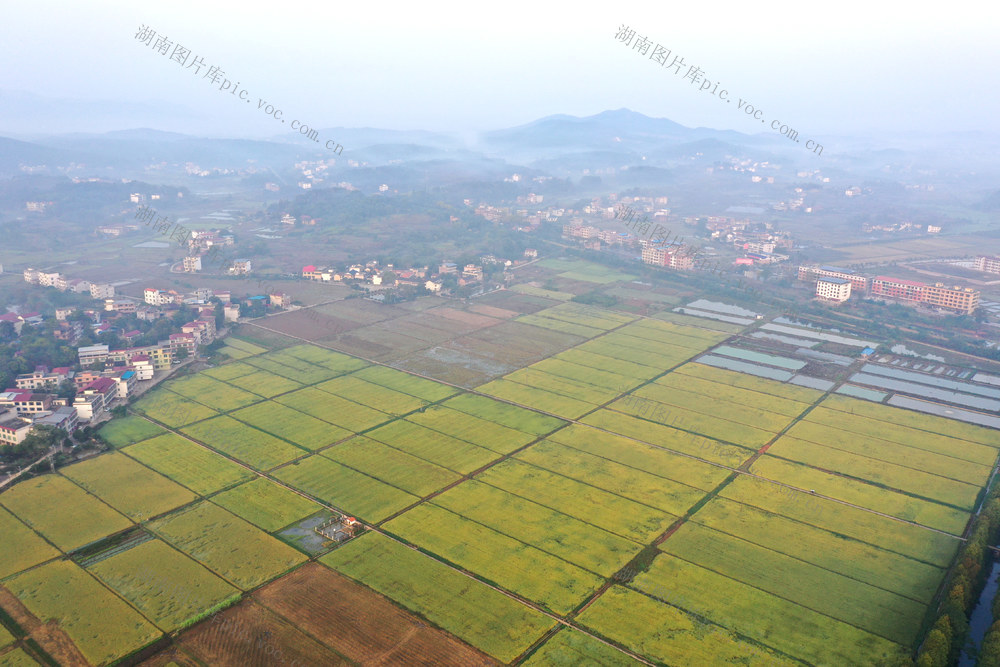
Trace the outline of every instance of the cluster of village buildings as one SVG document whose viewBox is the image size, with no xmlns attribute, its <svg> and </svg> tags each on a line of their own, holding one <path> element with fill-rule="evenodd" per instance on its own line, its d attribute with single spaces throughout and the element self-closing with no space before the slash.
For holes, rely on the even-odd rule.
<svg viewBox="0 0 1000 667">
<path fill-rule="evenodd" d="M 68 367 L 53 368 L 39 367 L 32 373 L 17 375 L 14 387 L 0 392 L 0 444 L 17 444 L 23 441 L 33 427 L 40 424 L 56 426 L 70 432 L 80 424 L 98 421 L 113 405 L 116 400 L 125 401 L 133 394 L 139 382 L 151 380 L 156 371 L 169 370 L 185 350 L 188 356 L 195 354 L 197 346 L 211 342 L 216 335 L 213 308 L 205 308 L 194 320 L 182 326 L 182 332 L 170 334 L 168 339 L 152 345 L 112 349 L 106 344 L 79 347 L 77 352 L 79 363 L 83 370 L 75 372 Z M 61 398 L 54 392 L 68 381 L 73 384 L 77 393 L 74 399 Z M 125 333 L 126 340 L 140 332 Z"/>
<path fill-rule="evenodd" d="M 104 309 L 83 310 L 91 322 L 68 321 L 67 317 L 77 308 L 56 308 L 55 316 L 60 325 L 55 332 L 56 337 L 74 342 L 82 336 L 87 325 L 94 334 L 113 332 L 129 346 L 114 350 L 105 344 L 79 347 L 77 351 L 81 371 L 75 372 L 68 367 L 51 368 L 39 367 L 32 373 L 16 376 L 15 387 L 0 391 L 0 445 L 21 443 L 35 425 L 52 425 L 70 432 L 82 423 L 90 423 L 100 419 L 116 400 L 127 400 L 139 382 L 151 380 L 155 372 L 169 370 L 181 357 L 193 356 L 199 346 L 212 342 L 216 338 L 215 305 L 209 300 L 215 296 L 223 303 L 226 320 L 237 320 L 241 305 L 230 303 L 230 292 L 200 288 L 189 294 L 147 287 L 143 302 L 130 298 L 106 297 Z M 113 326 L 115 320 L 125 314 L 134 314 L 141 319 L 153 320 L 175 314 L 182 305 L 194 307 L 195 315 L 176 332 L 153 345 L 130 346 L 144 333 L 138 330 L 127 331 Z M 44 320 L 39 313 L 6 313 L 0 321 L 12 321 L 18 334 L 24 325 L 40 325 Z M 74 399 L 60 398 L 55 392 L 67 381 L 72 382 L 77 392 Z M 33 269 L 25 271 L 25 280 L 32 283 Z M 274 295 L 280 301 L 286 295 Z"/>
<path fill-rule="evenodd" d="M 125 401 L 135 391 L 139 382 L 151 380 L 155 369 L 153 357 L 147 354 L 130 353 L 136 349 L 108 351 L 106 346 L 93 346 L 104 348 L 109 365 L 102 371 L 86 370 L 75 372 L 68 367 L 50 368 L 39 366 L 34 372 L 16 376 L 15 387 L 0 391 L 0 446 L 20 444 L 38 425 L 54 426 L 70 433 L 80 425 L 100 420 L 117 400 Z M 73 399 L 58 396 L 56 392 L 65 382 L 73 383 L 77 393 Z M 86 350 L 94 348 L 81 348 L 81 354 Z"/>
<path fill-rule="evenodd" d="M 88 294 L 94 299 L 102 299 L 114 297 L 115 293 L 115 287 L 108 283 L 98 283 L 80 279 L 76 279 L 65 276 L 58 272 L 45 272 L 29 268 L 24 270 L 24 281 L 30 284 L 53 287 L 60 290 L 83 294 Z"/>
<path fill-rule="evenodd" d="M 872 224 L 864 223 L 861 230 L 865 233 L 886 232 L 890 233 L 921 232 L 925 231 L 929 234 L 938 234 L 942 231 L 942 226 L 929 225 L 924 225 L 911 222 L 903 222 L 899 223 L 879 224 Z"/>
<path fill-rule="evenodd" d="M 308 280 L 327 283 L 331 282 L 366 283 L 374 286 L 388 288 L 406 285 L 424 288 L 431 292 L 438 293 L 442 291 L 444 276 L 455 275 L 459 286 L 469 285 L 482 282 L 484 274 L 484 267 L 491 265 L 502 265 L 505 269 L 515 265 L 512 260 L 498 258 L 491 254 L 481 256 L 479 264 L 470 263 L 461 268 L 453 262 L 445 262 L 439 265 L 436 271 L 427 266 L 420 268 L 395 269 L 392 264 L 388 264 L 383 268 L 374 260 L 361 264 L 354 264 L 342 269 L 309 265 L 302 267 L 302 277 Z M 524 254 L 525 258 L 537 258 L 536 249 L 527 249 Z M 389 281 L 385 275 L 390 272 L 395 276 Z"/>
<path fill-rule="evenodd" d="M 950 286 L 941 283 L 929 284 L 885 276 L 868 277 L 847 269 L 829 266 L 799 266 L 798 279 L 815 283 L 815 294 L 820 299 L 838 303 L 845 302 L 853 295 L 866 296 L 916 305 L 923 305 L 969 315 L 979 307 L 980 291 L 968 287 Z"/>
<path fill-rule="evenodd" d="M 92 298 L 103 302 L 103 308 L 84 309 L 83 313 L 91 320 L 91 329 L 97 334 L 111 329 L 111 321 L 121 315 L 135 315 L 138 320 L 152 321 L 173 315 L 183 305 L 191 306 L 214 317 L 213 305 L 209 302 L 212 297 L 218 298 L 224 305 L 226 321 L 234 321 L 239 318 L 240 305 L 230 303 L 230 291 L 199 288 L 184 294 L 175 291 L 152 288 L 145 289 L 143 301 L 127 296 L 115 296 L 115 287 L 109 284 L 102 284 L 90 292 Z M 77 309 L 73 307 L 55 308 L 55 315 L 58 325 L 54 333 L 56 338 L 74 343 L 85 333 L 84 324 L 78 321 L 69 321 L 67 317 Z M 24 270 L 24 282 L 66 290 L 86 281 L 67 280 L 58 273 L 46 273 L 29 268 Z M 12 321 L 18 334 L 24 324 L 39 324 L 42 318 L 38 313 L 8 314 L 0 316 L 0 321 Z M 121 332 L 121 337 L 126 340 L 141 335 L 139 331 Z M 200 329 L 195 321 L 185 325 L 193 334 Z M 281 301 L 284 295 L 275 295 L 276 300 Z M 86 283 L 92 287 L 98 284 Z"/>
<path fill-rule="evenodd" d="M 643 263 L 678 269 L 690 269 L 694 267 L 690 246 L 678 241 L 663 237 L 667 235 L 664 227 L 671 215 L 667 197 L 619 197 L 610 194 L 608 201 L 619 206 L 610 206 L 602 198 L 596 198 L 582 210 L 590 218 L 572 217 L 563 227 L 563 238 L 578 240 L 585 248 L 599 251 L 607 246 L 625 248 L 640 251 Z M 734 262 L 739 265 L 774 264 L 788 260 L 789 256 L 778 251 L 792 249 L 795 243 L 789 233 L 775 230 L 771 224 L 724 216 L 711 216 L 706 219 L 706 226 L 713 240 L 730 244 L 741 256 Z M 626 226 L 616 213 L 623 205 L 640 214 L 646 213 L 650 223 L 626 231 Z M 686 226 L 698 225 L 701 218 L 689 216 L 682 219 Z"/>
</svg>

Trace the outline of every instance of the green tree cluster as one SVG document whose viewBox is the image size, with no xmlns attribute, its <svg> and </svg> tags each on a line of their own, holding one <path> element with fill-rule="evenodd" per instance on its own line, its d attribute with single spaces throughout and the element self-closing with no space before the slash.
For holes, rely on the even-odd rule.
<svg viewBox="0 0 1000 667">
<path fill-rule="evenodd" d="M 970 615 L 981 593 L 986 580 L 991 560 L 989 545 L 996 543 L 1000 537 L 1000 500 L 995 489 L 986 502 L 980 515 L 975 519 L 967 541 L 961 548 L 953 566 L 946 594 L 938 610 L 938 617 L 919 650 L 916 663 L 919 667 L 944 667 L 955 663 L 968 636 Z M 984 655 L 989 647 L 1000 651 L 1000 629 L 997 622 L 987 635 L 982 648 Z M 994 602 L 994 619 L 998 610 Z M 998 635 L 991 638 L 995 630 Z"/>
</svg>

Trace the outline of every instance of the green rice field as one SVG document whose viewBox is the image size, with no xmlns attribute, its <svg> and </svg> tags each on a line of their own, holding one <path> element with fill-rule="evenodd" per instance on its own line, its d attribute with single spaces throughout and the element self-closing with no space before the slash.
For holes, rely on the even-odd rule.
<svg viewBox="0 0 1000 667">
<path fill-rule="evenodd" d="M 122 450 L 124 454 L 133 458 L 199 494 L 204 495 L 252 478 L 254 473 L 216 453 L 174 433 L 168 433 L 136 444 Z"/>
</svg>

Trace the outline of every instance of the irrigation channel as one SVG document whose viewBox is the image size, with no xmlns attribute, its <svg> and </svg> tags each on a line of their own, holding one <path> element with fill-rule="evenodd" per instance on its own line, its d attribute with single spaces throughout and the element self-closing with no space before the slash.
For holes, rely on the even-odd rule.
<svg viewBox="0 0 1000 667">
<path fill-rule="evenodd" d="M 1000 576 L 1000 560 L 995 553 L 994 558 L 987 581 L 970 619 L 970 629 L 968 637 L 959 659 L 959 667 L 974 667 L 977 661 L 975 657 L 982 644 L 984 636 L 993 622 L 991 609 L 994 598 L 997 593 Z M 969 650 L 970 644 L 972 649 L 971 656 Z"/>
</svg>

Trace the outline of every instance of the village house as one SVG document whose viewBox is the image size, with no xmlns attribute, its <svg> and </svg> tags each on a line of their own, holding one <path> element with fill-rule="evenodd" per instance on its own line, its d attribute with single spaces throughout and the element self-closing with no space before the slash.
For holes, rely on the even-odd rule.
<svg viewBox="0 0 1000 667">
<path fill-rule="evenodd" d="M 32 424 L 29 420 L 18 417 L 16 413 L 12 410 L 0 410 L 0 445 L 16 445 L 22 443 L 32 429 Z"/>
<path fill-rule="evenodd" d="M 51 370 L 44 366 L 38 366 L 33 373 L 17 375 L 15 381 L 16 388 L 22 390 L 32 390 L 44 388 L 56 388 L 63 382 L 67 380 L 72 380 L 75 374 L 69 367 L 58 367 Z"/>
<path fill-rule="evenodd" d="M 93 421 L 100 418 L 118 396 L 118 384 L 111 378 L 101 377 L 84 387 L 81 393 L 75 397 L 73 406 L 77 411 L 79 418 L 84 421 Z"/>
</svg>

